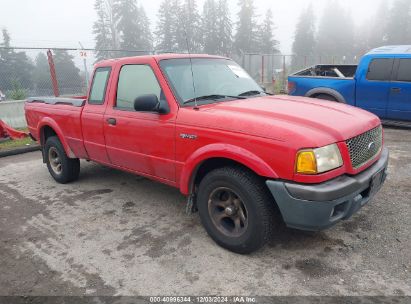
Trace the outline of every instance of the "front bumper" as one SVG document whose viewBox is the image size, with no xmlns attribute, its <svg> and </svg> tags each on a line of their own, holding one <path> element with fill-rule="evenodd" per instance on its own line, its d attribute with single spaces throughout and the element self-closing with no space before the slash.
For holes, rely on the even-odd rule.
<svg viewBox="0 0 411 304">
<path fill-rule="evenodd" d="M 266 183 L 274 198 L 279 208 L 285 222 L 288 227 L 304 230 L 313 231 L 319 231 L 331 227 L 341 220 L 345 220 L 349 218 L 372 199 L 375 194 L 379 191 L 386 179 L 389 155 L 388 149 L 384 149 L 378 162 L 363 172 L 355 176 L 351 176 L 345 175 L 324 183 L 315 185 L 308 185 L 296 184 L 279 181 L 267 181 Z"/>
</svg>

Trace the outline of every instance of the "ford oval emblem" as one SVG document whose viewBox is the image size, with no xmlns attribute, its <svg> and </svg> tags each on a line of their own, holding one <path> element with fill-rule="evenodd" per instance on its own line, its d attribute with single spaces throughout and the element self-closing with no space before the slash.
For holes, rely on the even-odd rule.
<svg viewBox="0 0 411 304">
<path fill-rule="evenodd" d="M 374 150 L 376 146 L 375 142 L 371 142 L 370 144 L 369 142 L 368 149 L 369 150 Z"/>
</svg>

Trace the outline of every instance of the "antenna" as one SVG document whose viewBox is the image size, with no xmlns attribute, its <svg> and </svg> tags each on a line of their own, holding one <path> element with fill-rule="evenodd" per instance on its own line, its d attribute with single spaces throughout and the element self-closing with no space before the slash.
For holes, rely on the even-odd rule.
<svg viewBox="0 0 411 304">
<path fill-rule="evenodd" d="M 190 50 L 188 36 L 186 28 L 186 24 L 184 21 L 184 27 L 185 37 L 187 48 L 188 53 L 190 62 L 190 66 L 192 77 L 192 83 L 194 95 L 194 101 L 195 105 L 194 109 L 197 110 L 199 109 L 197 104 L 197 100 L 195 83 L 194 76 L 192 59 Z"/>
</svg>

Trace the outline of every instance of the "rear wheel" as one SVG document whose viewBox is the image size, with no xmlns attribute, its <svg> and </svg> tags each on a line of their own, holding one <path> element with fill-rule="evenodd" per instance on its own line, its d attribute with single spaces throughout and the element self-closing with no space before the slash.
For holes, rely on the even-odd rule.
<svg viewBox="0 0 411 304">
<path fill-rule="evenodd" d="M 326 94 L 318 94 L 320 95 L 316 95 L 315 98 L 325 100 L 336 102 L 338 102 L 338 100 L 334 97 L 330 95 Z"/>
<path fill-rule="evenodd" d="M 279 220 L 276 214 L 275 203 L 262 182 L 259 177 L 244 169 L 233 167 L 227 167 L 214 170 L 205 176 L 200 185 L 197 200 L 197 204 L 202 223 L 208 233 L 214 241 L 224 248 L 237 253 L 244 254 L 253 252 L 264 246 L 270 238 L 275 227 Z"/>
<path fill-rule="evenodd" d="M 65 184 L 74 181 L 78 179 L 80 170 L 80 163 L 79 159 L 72 159 L 67 156 L 63 147 L 60 141 L 56 136 L 53 136 L 48 138 L 44 147 L 44 151 L 46 158 L 46 163 L 49 171 L 53 178 L 59 183 Z"/>
</svg>

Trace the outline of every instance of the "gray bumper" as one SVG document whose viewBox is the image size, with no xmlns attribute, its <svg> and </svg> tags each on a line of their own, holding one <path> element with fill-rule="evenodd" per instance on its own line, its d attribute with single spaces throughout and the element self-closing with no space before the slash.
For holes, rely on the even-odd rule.
<svg viewBox="0 0 411 304">
<path fill-rule="evenodd" d="M 341 220 L 348 219 L 362 207 L 370 201 L 375 194 L 379 191 L 385 180 L 389 156 L 388 150 L 384 149 L 378 162 L 363 172 L 355 176 L 351 176 L 345 175 L 324 183 L 315 185 L 308 185 L 296 184 L 278 181 L 267 181 L 266 183 L 279 207 L 286 225 L 291 228 L 295 228 L 303 230 L 316 231 L 322 230 L 331 227 Z"/>
</svg>

